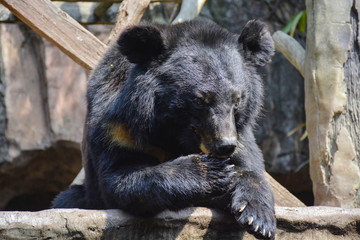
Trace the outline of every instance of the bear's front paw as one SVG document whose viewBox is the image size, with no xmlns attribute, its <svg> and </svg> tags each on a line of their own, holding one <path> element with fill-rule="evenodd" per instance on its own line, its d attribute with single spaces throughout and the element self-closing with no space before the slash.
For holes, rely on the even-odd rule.
<svg viewBox="0 0 360 240">
<path fill-rule="evenodd" d="M 194 157 L 195 162 L 198 167 L 200 175 L 204 177 L 206 182 L 205 186 L 205 190 L 212 195 L 220 195 L 228 192 L 231 188 L 234 176 L 236 173 L 234 170 L 234 165 L 230 163 L 230 159 L 220 159 L 212 157 L 209 155 L 199 155 Z"/>
<path fill-rule="evenodd" d="M 258 238 L 263 239 L 274 239 L 276 230 L 276 222 L 275 213 L 273 208 L 268 206 L 264 203 L 261 203 L 255 200 L 251 201 L 252 202 L 243 199 L 239 200 L 232 204 L 232 211 L 240 225 L 246 229 L 250 233 L 251 233 Z"/>
</svg>

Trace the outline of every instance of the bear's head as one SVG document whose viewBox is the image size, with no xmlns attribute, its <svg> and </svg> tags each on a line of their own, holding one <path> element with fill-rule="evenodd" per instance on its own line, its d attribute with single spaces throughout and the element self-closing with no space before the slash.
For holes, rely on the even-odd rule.
<svg viewBox="0 0 360 240">
<path fill-rule="evenodd" d="M 200 21 L 192 21 L 165 27 L 157 27 L 152 25 L 128 27 L 120 36 L 117 43 L 120 53 L 126 57 L 132 64 L 127 81 L 119 98 L 114 117 L 127 126 L 138 144 L 150 144 L 157 145 L 181 154 L 204 152 L 213 154 L 218 157 L 228 157 L 233 154 L 244 131 L 253 127 L 262 101 L 262 82 L 255 68 L 269 62 L 274 52 L 273 42 L 271 36 L 264 23 L 257 21 L 249 21 L 240 35 L 233 34 L 212 23 Z"/>
</svg>

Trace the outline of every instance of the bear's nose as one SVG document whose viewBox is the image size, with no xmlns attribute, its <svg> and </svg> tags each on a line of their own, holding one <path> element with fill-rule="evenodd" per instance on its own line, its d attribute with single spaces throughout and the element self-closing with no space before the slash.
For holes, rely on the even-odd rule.
<svg viewBox="0 0 360 240">
<path fill-rule="evenodd" d="M 236 140 L 228 139 L 226 139 L 221 141 L 216 144 L 216 151 L 217 151 L 216 155 L 224 157 L 228 157 L 229 156 L 235 151 L 236 145 Z"/>
</svg>

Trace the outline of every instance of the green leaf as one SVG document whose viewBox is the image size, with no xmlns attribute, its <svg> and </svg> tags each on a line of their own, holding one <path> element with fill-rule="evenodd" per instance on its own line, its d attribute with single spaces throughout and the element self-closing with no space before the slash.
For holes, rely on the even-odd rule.
<svg viewBox="0 0 360 240">
<path fill-rule="evenodd" d="M 300 32 L 303 33 L 304 33 L 306 29 L 307 13 L 305 10 L 301 17 L 299 21 L 298 27 Z"/>
<path fill-rule="evenodd" d="M 305 11 L 301 11 L 292 17 L 288 24 L 284 27 L 282 31 L 285 33 L 287 33 L 291 36 L 293 37 L 297 26 L 299 22 L 299 21 L 304 14 L 306 14 Z M 306 19 L 305 22 L 306 24 Z"/>
</svg>

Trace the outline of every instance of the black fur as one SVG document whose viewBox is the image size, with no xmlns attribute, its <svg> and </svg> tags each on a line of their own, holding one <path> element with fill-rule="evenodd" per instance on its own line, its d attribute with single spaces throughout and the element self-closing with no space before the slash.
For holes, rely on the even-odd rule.
<svg viewBox="0 0 360 240">
<path fill-rule="evenodd" d="M 84 186 L 76 186 L 60 194 L 53 203 L 53 207 L 99 209 L 118 208 L 140 216 L 151 216 L 165 209 L 177 210 L 192 205 L 198 205 L 219 208 L 233 213 L 239 224 L 259 237 L 273 239 L 276 227 L 273 195 L 264 178 L 264 167 L 263 158 L 253 136 L 253 129 L 262 101 L 262 82 L 254 67 L 270 61 L 274 48 L 270 35 L 264 24 L 258 21 L 252 21 L 247 24 L 240 36 L 229 32 L 211 23 L 199 21 L 192 21 L 168 26 L 133 26 L 124 31 L 115 45 L 109 49 L 100 63 L 90 76 L 88 88 L 88 120 L 86 178 Z"/>
<path fill-rule="evenodd" d="M 270 61 L 274 51 L 274 47 L 272 39 L 270 34 L 265 24 L 258 20 L 250 20 L 245 26 L 239 38 L 239 42 L 242 43 L 244 51 L 245 58 L 250 61 L 259 66 L 263 66 Z"/>
<path fill-rule="evenodd" d="M 160 31 L 156 27 L 152 26 L 143 26 L 139 27 L 136 26 L 125 29 L 121 35 L 118 40 L 118 46 L 121 53 L 132 63 L 143 63 L 149 61 L 153 58 L 159 55 L 164 51 L 164 45 L 161 36 Z"/>
</svg>

